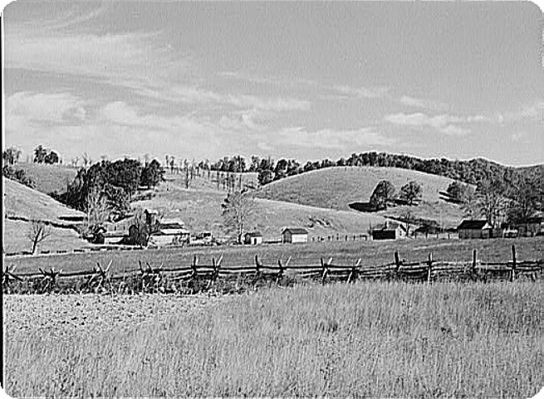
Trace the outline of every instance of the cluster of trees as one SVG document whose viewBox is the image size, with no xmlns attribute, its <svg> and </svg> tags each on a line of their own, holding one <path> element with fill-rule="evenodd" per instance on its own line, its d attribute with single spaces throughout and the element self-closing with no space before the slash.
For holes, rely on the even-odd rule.
<svg viewBox="0 0 544 399">
<path fill-rule="evenodd" d="M 370 204 L 373 210 L 385 210 L 389 204 L 400 202 L 411 206 L 417 203 L 422 198 L 422 188 L 420 184 L 414 181 L 411 181 L 401 187 L 399 194 L 397 196 L 395 186 L 389 180 L 382 180 L 376 186 L 370 198 Z"/>
<path fill-rule="evenodd" d="M 143 165 L 139 161 L 131 159 L 125 159 L 112 162 L 104 160 L 91 166 L 89 169 L 81 168 L 65 194 L 61 195 L 59 199 L 69 206 L 87 212 L 89 217 L 89 225 L 93 221 L 99 221 L 104 213 L 122 216 L 128 212 L 131 198 L 135 193 L 139 186 L 154 187 L 162 181 L 164 172 L 159 162 L 155 160 Z"/>
<path fill-rule="evenodd" d="M 17 169 L 10 165 L 4 165 L 2 168 L 3 176 L 7 178 L 18 182 L 31 188 L 35 188 L 35 182 L 31 178 L 27 176 L 25 171 L 21 169 Z"/>
<path fill-rule="evenodd" d="M 536 176 L 529 176 L 524 178 L 520 178 L 513 182 L 509 182 L 498 178 L 480 181 L 475 189 L 469 185 L 454 181 L 447 187 L 447 192 L 451 200 L 460 204 L 466 216 L 474 219 L 485 218 L 490 225 L 498 228 L 503 221 L 512 224 L 523 223 L 540 211 L 544 210 L 544 187 L 543 178 Z"/>
<path fill-rule="evenodd" d="M 17 163 L 21 155 L 21 150 L 17 149 L 17 148 L 12 146 L 3 151 L 3 163 L 9 165 L 13 165 Z"/>
<path fill-rule="evenodd" d="M 54 164 L 59 163 L 59 156 L 55 151 L 44 148 L 42 145 L 38 145 L 34 150 L 34 155 L 33 162 L 36 163 Z"/>
<path fill-rule="evenodd" d="M 259 172 L 259 183 L 264 184 L 290 176 L 313 170 L 336 166 L 371 166 L 404 168 L 447 177 L 462 182 L 475 185 L 482 181 L 503 180 L 508 189 L 512 188 L 519 180 L 525 178 L 530 171 L 508 167 L 483 159 L 475 159 L 466 161 L 443 159 L 422 159 L 412 156 L 372 152 L 357 154 L 353 154 L 348 158 L 341 158 L 336 161 L 328 159 L 317 161 L 308 161 L 303 165 L 293 159 L 281 159 L 276 162 L 270 158 L 261 159 L 257 156 L 252 156 L 249 163 L 244 158 L 238 155 L 230 158 L 226 157 L 210 165 L 208 161 L 202 163 L 201 167 L 228 172 Z"/>
</svg>

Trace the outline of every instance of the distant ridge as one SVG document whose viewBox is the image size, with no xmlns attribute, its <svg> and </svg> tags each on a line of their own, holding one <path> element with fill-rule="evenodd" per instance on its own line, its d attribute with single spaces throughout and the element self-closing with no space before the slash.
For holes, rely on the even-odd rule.
<svg viewBox="0 0 544 399">
<path fill-rule="evenodd" d="M 354 153 L 348 158 L 341 158 L 335 162 L 328 159 L 314 162 L 310 161 L 296 169 L 291 170 L 286 173 L 275 172 L 274 180 L 314 170 L 337 166 L 357 166 L 390 167 L 417 171 L 440 176 L 470 184 L 477 184 L 481 181 L 498 179 L 504 181 L 507 189 L 521 179 L 539 177 L 544 179 L 544 164 L 519 167 L 506 166 L 483 158 L 477 158 L 469 160 L 453 160 L 445 158 L 436 158 L 424 159 L 413 156 L 373 152 L 367 152 L 358 154 Z"/>
</svg>

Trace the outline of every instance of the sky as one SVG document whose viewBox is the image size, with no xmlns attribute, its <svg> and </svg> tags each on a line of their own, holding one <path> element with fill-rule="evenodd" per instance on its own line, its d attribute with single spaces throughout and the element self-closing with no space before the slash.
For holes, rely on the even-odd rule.
<svg viewBox="0 0 544 399">
<path fill-rule="evenodd" d="M 23 158 L 39 144 L 59 152 L 66 163 L 86 152 L 94 159 L 151 156 L 162 160 L 166 154 L 181 159 L 215 159 L 236 154 L 294 158 L 300 161 L 346 157 L 353 153 L 376 151 L 455 159 L 482 157 L 512 166 L 544 163 L 544 87 L 543 12 L 530 2 L 380 2 L 231 2 L 227 3 L 155 1 L 16 1 L 4 7 L 4 147 L 15 146 L 23 150 Z"/>
</svg>

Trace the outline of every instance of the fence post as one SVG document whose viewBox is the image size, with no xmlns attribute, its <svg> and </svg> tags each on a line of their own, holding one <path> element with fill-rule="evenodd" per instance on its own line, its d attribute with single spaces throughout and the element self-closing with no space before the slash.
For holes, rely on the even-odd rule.
<svg viewBox="0 0 544 399">
<path fill-rule="evenodd" d="M 322 285 L 324 285 L 325 284 L 328 270 L 327 265 L 324 261 L 322 257 L 321 259 L 322 273 Z"/>
<path fill-rule="evenodd" d="M 516 263 L 516 250 L 515 245 L 512 245 L 512 266 L 510 280 L 512 283 L 515 279 Z"/>
<path fill-rule="evenodd" d="M 472 264 L 472 271 L 475 272 L 476 272 L 477 264 L 477 250 L 475 249 L 473 249 Z"/>
<path fill-rule="evenodd" d="M 277 279 L 278 282 L 283 276 L 284 268 L 282 264 L 281 259 L 278 259 L 278 263 L 279 269 Z"/>
<path fill-rule="evenodd" d="M 401 265 L 399 257 L 399 255 L 398 251 L 395 251 L 394 255 L 395 259 L 396 270 L 397 274 L 400 270 Z"/>
<path fill-rule="evenodd" d="M 359 258 L 355 265 L 352 268 L 348 277 L 348 283 L 350 283 L 354 281 L 357 278 L 358 274 L 357 268 L 359 267 L 361 260 L 361 258 Z"/>
<path fill-rule="evenodd" d="M 197 278 L 198 274 L 197 273 L 197 267 L 198 259 L 196 255 L 194 255 L 192 264 L 191 265 L 192 273 L 191 278 Z M 215 264 L 215 259 L 214 262 Z"/>
<path fill-rule="evenodd" d="M 432 252 L 430 252 L 428 258 L 428 264 L 427 281 L 429 283 L 431 283 L 432 265 L 433 260 L 433 256 Z"/>
<path fill-rule="evenodd" d="M 256 274 L 259 274 L 260 272 L 260 267 L 261 265 L 258 258 L 258 255 L 255 255 L 255 262 Z"/>
</svg>

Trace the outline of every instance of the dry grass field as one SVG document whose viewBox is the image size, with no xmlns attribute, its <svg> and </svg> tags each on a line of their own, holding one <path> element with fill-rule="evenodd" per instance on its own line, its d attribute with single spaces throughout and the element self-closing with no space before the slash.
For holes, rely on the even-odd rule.
<svg viewBox="0 0 544 399">
<path fill-rule="evenodd" d="M 477 248 L 479 260 L 491 262 L 505 262 L 511 259 L 511 245 L 516 244 L 518 260 L 529 260 L 544 259 L 544 237 L 486 240 L 428 239 L 385 241 L 337 241 L 303 244 L 283 244 L 247 246 L 192 247 L 138 251 L 114 251 L 12 258 L 6 259 L 4 264 L 17 266 L 17 272 L 37 272 L 40 267 L 46 269 L 53 267 L 64 271 L 91 270 L 99 261 L 103 266 L 112 261 L 112 273 L 138 269 L 138 261 L 148 262 L 155 267 L 162 265 L 166 268 L 171 268 L 190 265 L 194 255 L 198 256 L 200 265 L 211 265 L 211 259 L 223 256 L 222 267 L 246 265 L 253 265 L 255 255 L 259 256 L 264 265 L 277 265 L 278 258 L 284 260 L 291 258 L 290 265 L 319 265 L 320 259 L 332 257 L 335 264 L 353 265 L 360 257 L 362 266 L 374 266 L 389 263 L 394 260 L 394 252 L 399 251 L 400 257 L 412 261 L 425 261 L 431 251 L 435 260 L 456 261 L 470 261 L 472 257 L 472 250 Z"/>
<path fill-rule="evenodd" d="M 80 305 L 91 309 L 104 309 L 100 302 L 124 301 L 122 297 L 99 300 L 94 295 L 84 296 L 62 308 L 58 300 L 48 296 L 33 306 L 19 306 L 19 302 L 31 302 L 24 297 L 8 298 L 7 320 L 31 320 L 41 307 L 57 306 L 56 318 L 62 320 L 46 330 L 30 322 L 29 328 L 17 328 L 20 323 L 7 324 L 6 348 L 6 392 L 12 396 L 70 397 L 156 396 L 494 397 L 494 398 L 532 397 L 544 384 L 544 283 L 447 284 L 357 283 L 352 285 L 334 284 L 325 287 L 310 285 L 247 294 L 189 313 L 172 304 L 172 313 L 163 313 L 168 304 L 168 298 L 146 308 L 149 323 L 128 319 L 118 314 L 139 310 L 140 301 L 125 303 L 114 313 L 124 320 L 124 324 L 112 321 L 113 328 L 104 327 L 102 331 L 92 327 L 92 322 L 73 329 L 73 318 L 79 316 Z M 59 338 L 58 329 L 70 332 Z"/>
</svg>

